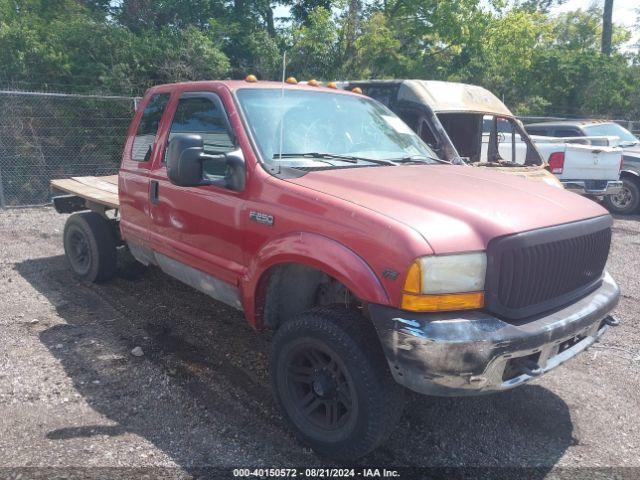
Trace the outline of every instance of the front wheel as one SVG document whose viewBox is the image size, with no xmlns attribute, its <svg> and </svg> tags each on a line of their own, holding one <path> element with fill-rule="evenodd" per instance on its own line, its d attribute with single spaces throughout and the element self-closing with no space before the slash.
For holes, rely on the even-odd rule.
<svg viewBox="0 0 640 480">
<path fill-rule="evenodd" d="M 305 312 L 281 326 L 274 337 L 270 366 L 273 391 L 282 413 L 299 437 L 321 455 L 340 460 L 352 460 L 367 454 L 383 442 L 394 428 L 402 413 L 403 389 L 393 380 L 373 326 L 357 313 L 341 307 L 322 307 Z"/>
<path fill-rule="evenodd" d="M 621 191 L 614 195 L 605 196 L 604 203 L 612 213 L 621 214 L 631 214 L 635 212 L 640 204 L 640 181 L 635 181 L 628 178 L 622 178 L 623 185 Z"/>
</svg>

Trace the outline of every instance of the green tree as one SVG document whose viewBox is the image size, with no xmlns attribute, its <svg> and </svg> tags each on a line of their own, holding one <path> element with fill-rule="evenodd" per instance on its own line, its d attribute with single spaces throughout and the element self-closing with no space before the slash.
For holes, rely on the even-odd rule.
<svg viewBox="0 0 640 480">
<path fill-rule="evenodd" d="M 411 60 L 403 54 L 402 44 L 393 30 L 389 26 L 387 18 L 382 12 L 374 12 L 363 26 L 361 35 L 355 40 L 355 58 L 347 68 L 354 73 L 356 77 L 365 78 L 392 78 L 396 76 L 401 77 L 413 70 Z"/>
<path fill-rule="evenodd" d="M 295 74 L 300 79 L 317 78 L 334 79 L 338 71 L 338 27 L 332 13 L 323 7 L 318 7 L 309 14 L 307 25 L 303 24 L 295 27 L 291 35 L 291 45 L 289 49 L 289 71 Z"/>
<path fill-rule="evenodd" d="M 302 80 L 314 77 L 327 80 L 349 78 L 420 78 L 459 81 L 484 85 L 506 101 L 515 110 L 531 114 L 640 115 L 640 53 L 621 48 L 630 38 L 629 32 L 612 24 L 610 55 L 601 55 L 604 9 L 593 7 L 553 16 L 551 7 L 565 0 L 133 0 L 0 0 L 0 83 L 23 88 L 140 94 L 146 87 L 162 82 L 209 78 L 241 77 L 252 72 L 262 79 L 280 79 L 283 51 L 288 51 L 289 72 Z M 290 21 L 278 23 L 273 10 L 284 5 L 291 9 Z"/>
</svg>

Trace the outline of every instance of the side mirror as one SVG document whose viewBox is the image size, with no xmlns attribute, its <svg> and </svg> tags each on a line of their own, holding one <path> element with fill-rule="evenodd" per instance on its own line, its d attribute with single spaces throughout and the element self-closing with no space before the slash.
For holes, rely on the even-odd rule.
<svg viewBox="0 0 640 480">
<path fill-rule="evenodd" d="M 167 175 L 171 183 L 180 186 L 197 186 L 205 184 L 203 177 L 203 167 L 204 155 L 203 141 L 201 136 L 193 134 L 177 134 L 169 143 L 167 151 Z"/>
<path fill-rule="evenodd" d="M 213 155 L 204 153 L 203 139 L 199 134 L 177 134 L 169 143 L 167 150 L 167 175 L 172 184 L 187 187 L 207 185 L 215 185 L 237 191 L 244 190 L 244 159 L 240 149 L 225 154 Z M 224 176 L 217 178 L 206 178 L 205 173 L 210 170 L 224 172 Z"/>
</svg>

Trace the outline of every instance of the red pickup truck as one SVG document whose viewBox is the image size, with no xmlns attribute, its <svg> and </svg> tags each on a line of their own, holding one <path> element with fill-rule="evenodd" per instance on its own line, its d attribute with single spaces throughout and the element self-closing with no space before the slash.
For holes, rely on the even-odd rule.
<svg viewBox="0 0 640 480">
<path fill-rule="evenodd" d="M 52 181 L 54 188 L 68 193 L 53 198 L 58 212 L 69 213 L 64 233 L 64 246 L 71 268 L 86 281 L 105 281 L 116 273 L 116 249 L 128 248 L 138 262 L 156 267 L 209 295 L 243 311 L 248 322 L 258 330 L 274 330 L 270 368 L 274 394 L 283 415 L 301 439 L 323 455 L 346 460 L 361 456 L 378 446 L 392 430 L 402 411 L 403 387 L 428 395 L 473 395 L 511 389 L 554 368 L 589 347 L 617 320 L 611 315 L 620 291 L 605 268 L 611 241 L 612 218 L 600 205 L 574 194 L 514 176 L 444 162 L 385 106 L 363 95 L 321 86 L 248 81 L 208 81 L 158 86 L 146 92 L 129 129 L 118 179 L 84 177 Z"/>
</svg>

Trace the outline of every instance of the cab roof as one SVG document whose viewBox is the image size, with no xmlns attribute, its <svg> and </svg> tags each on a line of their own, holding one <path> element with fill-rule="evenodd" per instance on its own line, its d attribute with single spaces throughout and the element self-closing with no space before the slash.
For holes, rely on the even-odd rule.
<svg viewBox="0 0 640 480">
<path fill-rule="evenodd" d="M 360 95 L 355 93 L 335 88 L 330 88 L 323 84 L 316 86 L 312 86 L 305 83 L 289 84 L 276 81 L 258 81 L 252 82 L 244 80 L 205 80 L 203 81 L 193 81 L 159 85 L 149 88 L 146 93 L 153 93 L 168 92 L 176 90 L 192 90 L 195 88 L 200 88 L 204 90 L 220 86 L 224 86 L 233 92 L 245 88 L 278 89 L 284 88 L 286 90 L 304 90 L 329 92 L 348 95 Z"/>
</svg>

